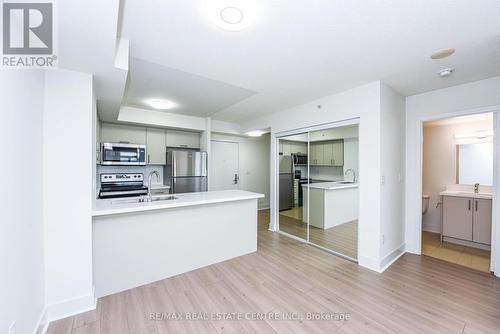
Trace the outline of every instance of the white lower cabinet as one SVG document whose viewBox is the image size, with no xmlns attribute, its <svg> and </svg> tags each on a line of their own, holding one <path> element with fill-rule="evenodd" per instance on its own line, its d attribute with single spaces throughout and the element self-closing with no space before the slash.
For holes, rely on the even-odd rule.
<svg viewBox="0 0 500 334">
<path fill-rule="evenodd" d="M 473 241 L 489 245 L 491 242 L 491 233 L 492 211 L 492 201 L 488 199 L 474 199 L 474 208 L 473 231 Z"/>
<path fill-rule="evenodd" d="M 443 237 L 447 237 L 489 245 L 491 244 L 491 231 L 492 209 L 492 204 L 490 199 L 481 199 L 470 197 L 442 196 L 442 218 L 443 226 L 442 231 Z"/>
</svg>

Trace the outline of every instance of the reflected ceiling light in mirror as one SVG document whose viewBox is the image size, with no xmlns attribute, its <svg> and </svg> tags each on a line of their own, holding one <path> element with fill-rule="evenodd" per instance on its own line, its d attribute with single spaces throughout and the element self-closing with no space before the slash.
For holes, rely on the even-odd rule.
<svg viewBox="0 0 500 334">
<path fill-rule="evenodd" d="M 229 31 L 239 31 L 246 28 L 256 21 L 256 6 L 255 1 L 243 0 L 206 0 L 206 13 L 208 17 L 215 25 L 224 30 Z"/>
</svg>

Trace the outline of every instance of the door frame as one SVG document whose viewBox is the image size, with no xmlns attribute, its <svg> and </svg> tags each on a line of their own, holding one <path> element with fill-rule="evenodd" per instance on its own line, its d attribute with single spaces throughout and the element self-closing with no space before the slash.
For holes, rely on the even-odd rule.
<svg viewBox="0 0 500 334">
<path fill-rule="evenodd" d="M 279 177 L 277 177 L 279 170 L 279 139 L 289 136 L 307 133 L 308 136 L 307 149 L 308 158 L 310 155 L 310 145 L 309 138 L 310 132 L 335 128 L 351 125 L 360 125 L 360 117 L 356 117 L 339 121 L 326 123 L 300 128 L 278 132 L 271 132 L 271 161 L 274 162 L 274 169 L 272 166 L 271 191 L 271 210 L 270 214 L 271 220 L 269 226 L 269 230 L 274 231 L 291 238 L 320 249 L 353 262 L 358 262 L 358 260 L 332 250 L 310 242 L 309 239 L 309 218 L 307 225 L 307 240 L 303 239 L 280 230 L 279 227 Z M 359 227 L 358 230 L 358 243 L 357 247 L 359 255 Z M 310 175 L 310 166 L 308 163 L 308 175 Z M 359 161 L 360 150 L 358 150 L 358 163 Z M 358 189 L 361 187 L 358 183 Z M 358 205 L 358 214 L 359 212 L 359 203 Z M 309 196 L 307 200 L 309 201 Z"/>
<path fill-rule="evenodd" d="M 211 178 L 210 175 L 213 165 L 213 151 L 212 144 L 213 142 L 232 143 L 236 144 L 238 149 L 237 167 L 238 175 L 239 179 L 238 180 L 237 188 L 239 189 L 240 183 L 239 184 L 240 174 L 240 166 L 239 162 L 240 152 L 239 141 L 220 139 L 211 139 L 210 142 L 210 148 L 212 155 L 212 156 L 209 160 L 209 179 Z M 209 181 L 209 191 L 213 191 L 213 183 Z"/>
<path fill-rule="evenodd" d="M 409 226 L 411 231 L 416 231 L 405 238 L 408 239 L 413 239 L 417 246 L 417 254 L 421 256 L 422 246 L 422 215 L 423 171 L 423 126 L 425 122 L 434 121 L 448 118 L 487 113 L 493 113 L 493 147 L 493 174 L 492 197 L 492 222 L 490 264 L 490 271 L 495 273 L 495 268 L 500 268 L 500 257 L 496 254 L 500 249 L 496 246 L 500 245 L 500 230 L 498 226 L 500 219 L 500 210 L 497 199 L 500 192 L 500 173 L 498 173 L 500 152 L 500 105 L 478 108 L 450 112 L 437 115 L 424 116 L 417 118 L 415 123 L 417 144 L 416 161 L 416 167 L 417 175 L 415 175 L 418 190 L 413 200 L 417 202 L 413 214 L 416 217 L 414 226 Z"/>
</svg>

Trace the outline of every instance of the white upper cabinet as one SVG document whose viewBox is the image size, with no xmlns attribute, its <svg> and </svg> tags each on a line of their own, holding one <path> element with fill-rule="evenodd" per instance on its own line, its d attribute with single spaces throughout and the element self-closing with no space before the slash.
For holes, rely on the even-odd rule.
<svg viewBox="0 0 500 334">
<path fill-rule="evenodd" d="M 283 142 L 282 147 L 282 151 L 283 155 L 287 156 L 291 155 L 292 151 L 292 146 L 290 142 Z"/>
<path fill-rule="evenodd" d="M 336 141 L 316 142 L 311 143 L 310 148 L 310 161 L 311 165 L 334 166 L 343 166 L 344 162 L 344 146 L 342 140 L 334 140 Z"/>
<path fill-rule="evenodd" d="M 292 153 L 307 154 L 307 144 L 302 142 L 292 142 L 291 145 L 291 151 Z"/>
<path fill-rule="evenodd" d="M 311 143 L 310 148 L 311 151 L 310 162 L 311 165 L 323 165 L 324 163 L 324 146 L 326 146 L 322 143 Z"/>
<path fill-rule="evenodd" d="M 181 131 L 175 130 L 166 130 L 166 143 L 168 147 L 192 148 L 200 148 L 200 134 L 196 132 Z"/>
<path fill-rule="evenodd" d="M 146 144 L 146 128 L 142 127 L 117 124 L 107 123 L 102 123 L 101 134 L 101 142 L 114 142 L 116 143 L 121 142 L 135 144 Z"/>
<path fill-rule="evenodd" d="M 147 150 L 147 164 L 151 164 L 162 165 L 166 164 L 166 133 L 164 129 L 152 128 L 147 128 L 147 140 L 146 144 Z"/>
<path fill-rule="evenodd" d="M 336 141 L 331 144 L 332 152 L 332 165 L 335 166 L 343 166 L 344 164 L 344 146 L 343 141 L 339 140 L 341 141 Z"/>
</svg>

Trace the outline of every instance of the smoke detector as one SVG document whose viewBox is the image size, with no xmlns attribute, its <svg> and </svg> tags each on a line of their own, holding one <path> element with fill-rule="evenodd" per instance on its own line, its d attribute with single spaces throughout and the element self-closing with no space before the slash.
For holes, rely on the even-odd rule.
<svg viewBox="0 0 500 334">
<path fill-rule="evenodd" d="M 447 49 L 442 49 L 435 52 L 431 55 L 431 59 L 440 59 L 445 58 L 451 55 L 455 52 L 455 49 L 453 48 L 445 48 Z"/>
<path fill-rule="evenodd" d="M 454 71 L 454 68 L 444 68 L 446 69 L 441 69 L 438 73 L 439 76 L 442 77 L 447 77 L 451 75 Z"/>
</svg>

